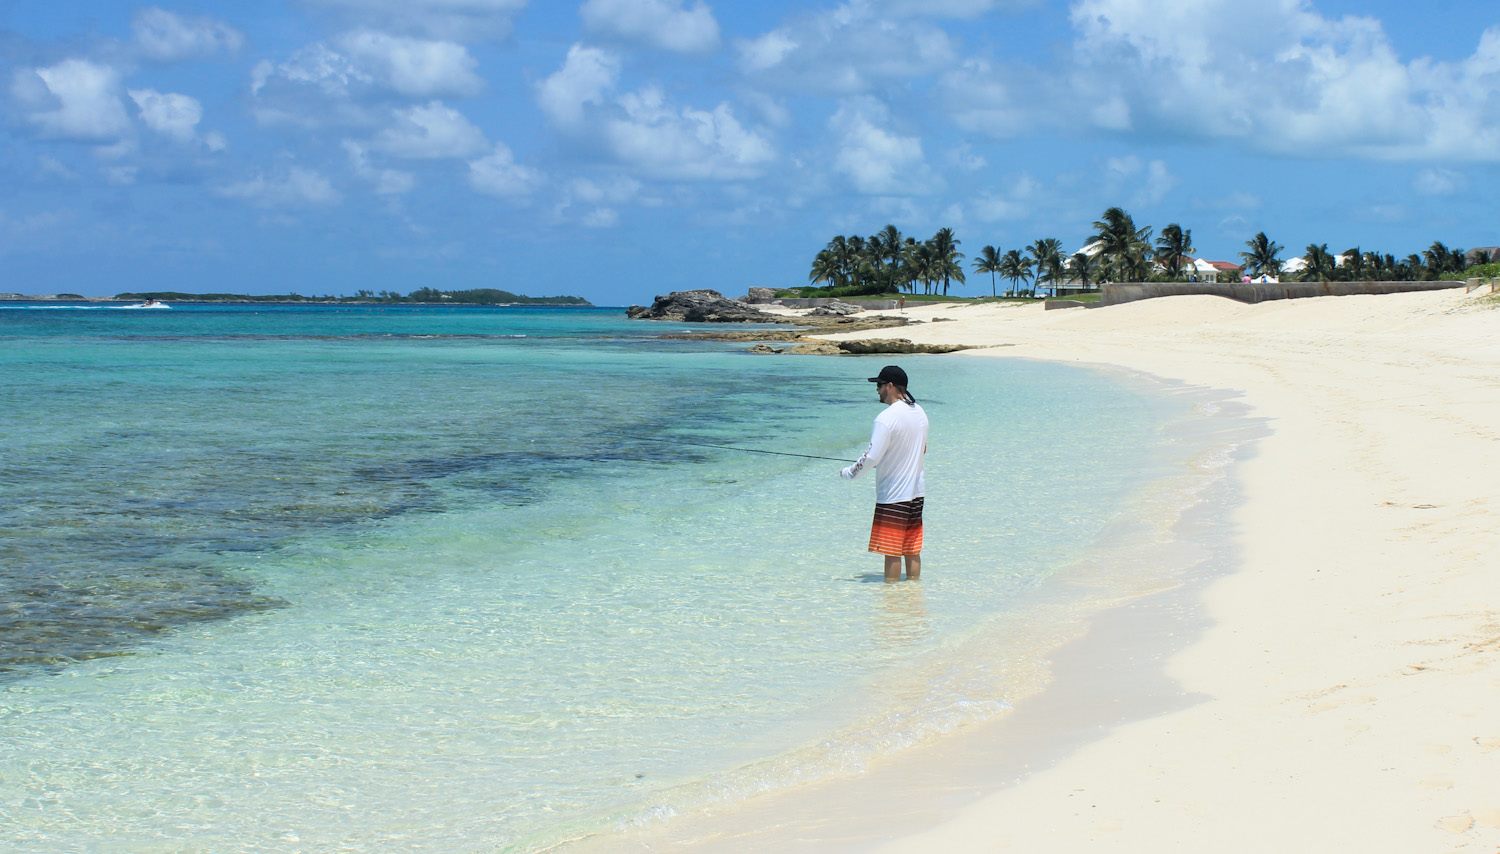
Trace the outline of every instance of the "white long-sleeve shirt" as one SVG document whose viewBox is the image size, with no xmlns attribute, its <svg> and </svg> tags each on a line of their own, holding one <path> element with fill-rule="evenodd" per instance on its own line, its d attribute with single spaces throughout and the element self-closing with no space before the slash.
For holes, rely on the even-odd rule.
<svg viewBox="0 0 1500 854">
<path fill-rule="evenodd" d="M 925 482 L 924 465 L 929 426 L 928 417 L 920 405 L 899 401 L 889 404 L 876 418 L 869 447 L 854 464 L 842 470 L 841 475 L 847 479 L 857 478 L 868 467 L 876 468 L 877 484 L 876 503 L 885 504 L 902 502 L 925 496 Z"/>
</svg>

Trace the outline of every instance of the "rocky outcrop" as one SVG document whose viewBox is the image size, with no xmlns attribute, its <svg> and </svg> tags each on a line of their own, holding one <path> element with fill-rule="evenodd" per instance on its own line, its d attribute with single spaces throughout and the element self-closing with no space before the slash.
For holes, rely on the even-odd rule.
<svg viewBox="0 0 1500 854">
<path fill-rule="evenodd" d="M 752 287 L 748 289 L 747 295 L 744 301 L 753 304 L 765 304 L 774 302 L 775 298 L 775 289 L 760 287 Z"/>
<path fill-rule="evenodd" d="M 831 342 L 814 339 L 804 339 L 804 341 L 791 348 L 781 351 L 795 355 L 845 355 L 838 345 Z"/>
<path fill-rule="evenodd" d="M 969 345 L 943 344 L 919 344 L 906 339 L 865 339 L 835 342 L 842 353 L 861 355 L 872 354 L 902 354 L 925 353 L 935 354 L 948 353 L 975 348 Z"/>
<path fill-rule="evenodd" d="M 852 315 L 865 310 L 860 306 L 836 300 L 827 304 L 816 307 L 808 312 L 808 316 L 833 316 L 842 317 Z"/>
<path fill-rule="evenodd" d="M 705 289 L 673 292 L 665 296 L 658 296 L 651 307 L 632 306 L 626 311 L 629 317 L 639 319 L 668 320 L 683 322 L 728 323 L 784 323 L 785 318 L 765 313 L 744 302 L 727 298 L 717 291 Z"/>
</svg>

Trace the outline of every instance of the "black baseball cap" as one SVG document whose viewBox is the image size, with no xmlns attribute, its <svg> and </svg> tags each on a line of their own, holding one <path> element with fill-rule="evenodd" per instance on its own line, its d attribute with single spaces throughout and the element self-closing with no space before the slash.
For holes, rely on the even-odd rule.
<svg viewBox="0 0 1500 854">
<path fill-rule="evenodd" d="M 908 387 L 908 378 L 906 372 L 898 366 L 889 365 L 882 368 L 876 377 L 868 378 L 868 382 L 885 382 L 892 383 L 902 388 Z"/>
</svg>

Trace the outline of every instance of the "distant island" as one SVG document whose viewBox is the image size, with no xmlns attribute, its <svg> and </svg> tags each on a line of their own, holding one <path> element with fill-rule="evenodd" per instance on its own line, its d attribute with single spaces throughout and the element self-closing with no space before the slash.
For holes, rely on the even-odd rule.
<svg viewBox="0 0 1500 854">
<path fill-rule="evenodd" d="M 182 302 L 285 302 L 369 304 L 445 304 L 468 305 L 554 305 L 589 306 L 590 302 L 579 296 L 560 296 L 532 297 L 503 290 L 487 288 L 449 291 L 423 287 L 404 295 L 394 291 L 357 290 L 354 296 L 285 294 L 259 295 L 221 293 L 204 293 L 200 294 L 168 291 L 119 293 L 112 299 L 119 300 L 154 300 Z"/>
</svg>

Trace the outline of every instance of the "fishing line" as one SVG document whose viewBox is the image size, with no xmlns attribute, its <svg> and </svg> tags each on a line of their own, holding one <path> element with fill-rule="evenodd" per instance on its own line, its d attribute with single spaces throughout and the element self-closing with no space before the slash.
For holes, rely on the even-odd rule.
<svg viewBox="0 0 1500 854">
<path fill-rule="evenodd" d="M 719 444 L 687 441 L 676 439 L 672 439 L 638 436 L 626 436 L 626 438 L 644 441 L 669 442 L 674 444 L 701 447 L 705 447 L 755 453 L 851 463 L 858 461 L 849 459 L 758 449 L 746 448 Z"/>
</svg>

